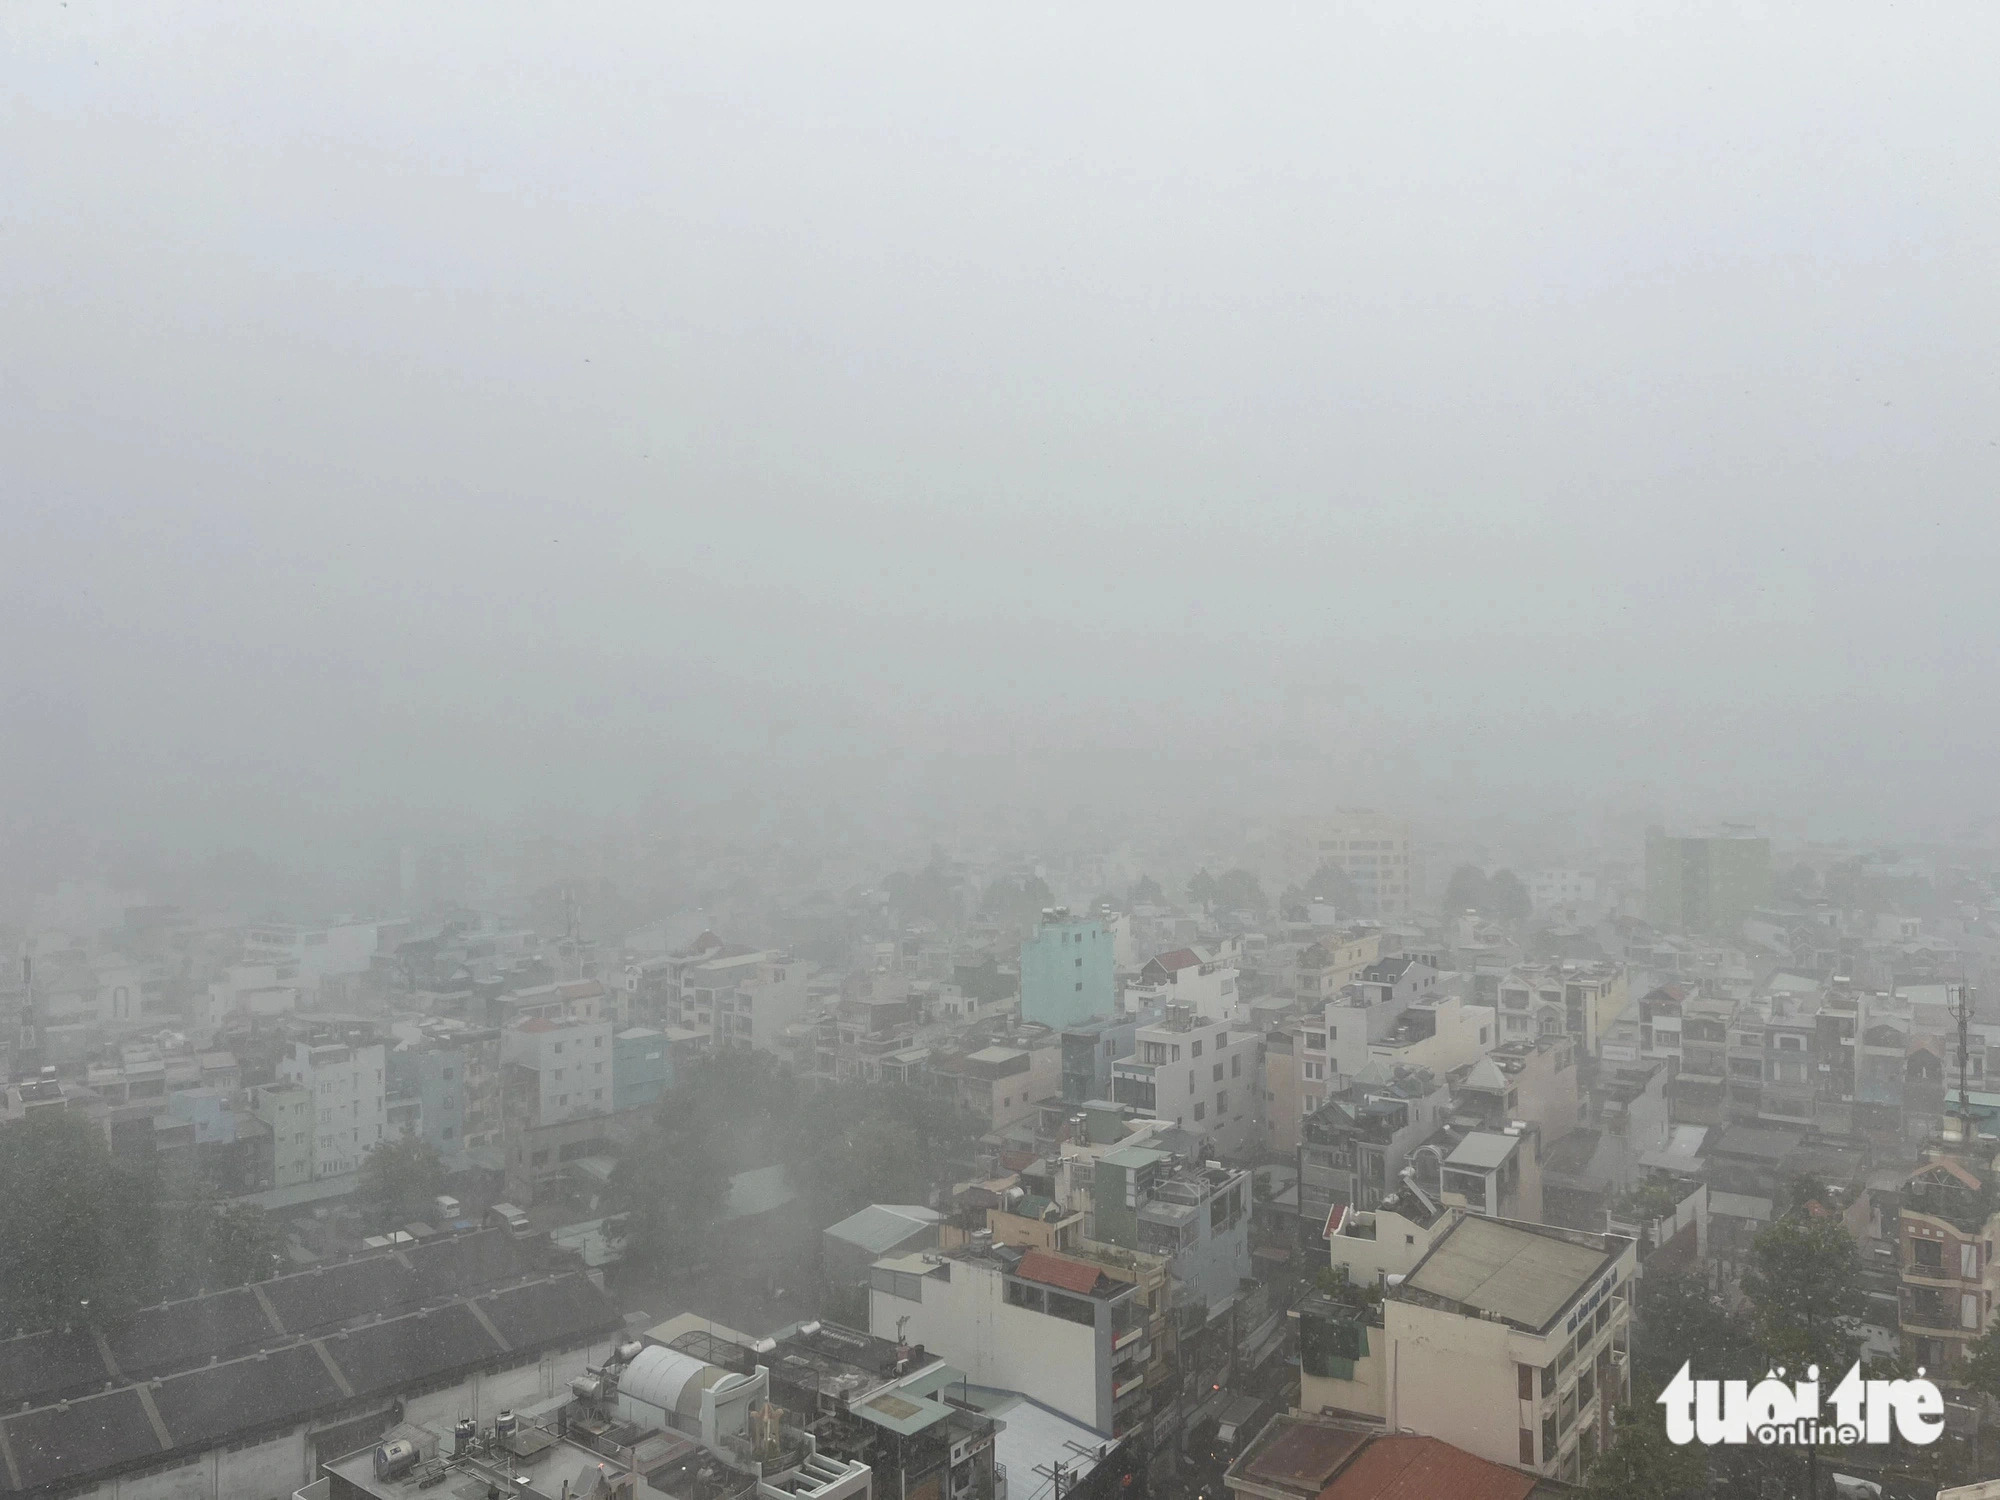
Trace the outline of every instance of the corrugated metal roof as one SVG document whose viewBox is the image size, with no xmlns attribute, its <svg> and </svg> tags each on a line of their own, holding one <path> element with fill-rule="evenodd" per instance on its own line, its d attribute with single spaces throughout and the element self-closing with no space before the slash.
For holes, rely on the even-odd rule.
<svg viewBox="0 0 2000 1500">
<path fill-rule="evenodd" d="M 1497 1168 L 1513 1153 L 1521 1138 L 1488 1132 L 1472 1132 L 1464 1138 L 1446 1159 L 1446 1165 L 1482 1170 Z"/>
<path fill-rule="evenodd" d="M 1093 1291 L 1101 1274 L 1095 1266 L 1067 1259 L 1039 1250 L 1030 1250 L 1023 1256 L 1016 1273 L 1023 1278 L 1085 1295 Z"/>
<path fill-rule="evenodd" d="M 822 1233 L 877 1255 L 884 1254 L 939 1222 L 940 1216 L 935 1210 L 918 1206 L 872 1204 L 829 1227 Z"/>
</svg>

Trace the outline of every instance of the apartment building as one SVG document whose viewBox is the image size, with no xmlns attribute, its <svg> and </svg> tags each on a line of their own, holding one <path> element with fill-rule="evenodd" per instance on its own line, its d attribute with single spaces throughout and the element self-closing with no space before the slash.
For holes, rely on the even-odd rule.
<svg viewBox="0 0 2000 1500">
<path fill-rule="evenodd" d="M 1054 1253 L 997 1246 L 882 1258 L 871 1269 L 869 1296 L 870 1333 L 936 1351 L 977 1385 L 1017 1390 L 1106 1436 L 1120 1435 L 1145 1410 L 1148 1314 L 1133 1282 L 1112 1279 L 1098 1265 Z"/>
<path fill-rule="evenodd" d="M 1658 827 L 1648 831 L 1645 849 L 1646 920 L 1666 932 L 1734 934 L 1746 917 L 1769 900 L 1771 880 L 1769 840 L 1743 827 L 1727 826 L 1714 834 L 1670 835 Z"/>
<path fill-rule="evenodd" d="M 1952 1156 L 1939 1155 L 1919 1166 L 1905 1182 L 1899 1208 L 1901 1337 L 1903 1356 L 1934 1372 L 1948 1376 L 1963 1363 L 1968 1345 L 1991 1326 L 2000 1284 L 1993 1248 L 2000 1239 L 2000 1185 L 1992 1168 L 1981 1170 Z"/>
<path fill-rule="evenodd" d="M 1147 961 L 1125 992 L 1124 1009 L 1132 1015 L 1176 1006 L 1190 1009 L 1205 1020 L 1234 1019 L 1238 1008 L 1240 942 L 1232 940 L 1219 950 L 1185 947 L 1164 952 Z"/>
<path fill-rule="evenodd" d="M 1045 909 L 1033 934 L 1022 942 L 1020 953 L 1021 1020 L 1058 1028 L 1074 1026 L 1091 1019 L 1112 1014 L 1117 1008 L 1116 972 L 1113 935 L 1097 917 L 1071 914 L 1066 907 Z"/>
<path fill-rule="evenodd" d="M 312 1091 L 300 1083 L 259 1085 L 250 1091 L 249 1104 L 251 1114 L 271 1130 L 273 1149 L 272 1187 L 293 1187 L 313 1180 L 313 1140 L 316 1124 Z"/>
<path fill-rule="evenodd" d="M 1317 1015 L 1319 1024 L 1308 1023 L 1302 1030 L 1297 1052 L 1302 1110 L 1309 1112 L 1332 1092 L 1362 1073 L 1368 1065 L 1424 1067 L 1440 1074 L 1473 1061 L 1493 1046 L 1498 1038 L 1493 1007 L 1467 1003 L 1463 978 L 1441 975 L 1430 958 L 1402 955 L 1371 964 Z"/>
<path fill-rule="evenodd" d="M 1061 1036 L 1062 1058 L 1062 1097 L 1071 1104 L 1111 1098 L 1113 1064 L 1134 1054 L 1139 1026 L 1158 1020 L 1157 1015 L 1121 1015 L 1099 1018 L 1064 1030 Z"/>
<path fill-rule="evenodd" d="M 1401 1190 L 1403 1170 L 1413 1153 L 1447 1122 L 1451 1106 L 1445 1076 L 1423 1068 L 1389 1069 L 1384 1065 L 1353 1081 L 1302 1122 L 1298 1162 L 1300 1232 L 1314 1246 L 1336 1205 L 1372 1210 Z"/>
<path fill-rule="evenodd" d="M 1380 960 L 1381 936 L 1379 930 L 1320 934 L 1300 949 L 1290 968 L 1290 992 L 1296 994 L 1304 1008 L 1315 1009 L 1335 999 L 1345 986 L 1358 980 L 1366 968 Z"/>
<path fill-rule="evenodd" d="M 1293 1021 L 1265 1032 L 1263 1065 L 1265 1096 L 1265 1145 L 1267 1150 L 1278 1153 L 1295 1152 L 1299 1143 L 1300 1125 L 1305 1112 L 1302 1069 L 1299 1046 L 1304 1027 L 1300 1022 Z"/>
<path fill-rule="evenodd" d="M 1059 1038 L 1041 1033 L 1022 1037 L 1025 1046 L 997 1043 L 963 1054 L 938 1052 L 930 1054 L 924 1066 L 925 1085 L 976 1119 L 985 1131 L 995 1131 L 1035 1115 L 1039 1102 L 1059 1097 L 1062 1083 L 1062 1050 Z"/>
<path fill-rule="evenodd" d="M 1165 1259 L 1175 1280 L 1206 1306 L 1210 1317 L 1219 1316 L 1233 1300 L 1252 1269 L 1249 1238 L 1251 1188 L 1248 1173 L 1212 1163 L 1188 1164 L 1161 1150 L 1131 1145 L 1098 1158 L 1091 1187 L 1091 1229 L 1095 1240 Z"/>
<path fill-rule="evenodd" d="M 1193 1134 L 1209 1138 L 1217 1150 L 1233 1156 L 1255 1150 L 1261 1142 L 1263 1094 L 1260 1033 L 1228 1020 L 1206 1020 L 1190 1008 L 1173 1006 L 1162 1023 L 1136 1028 L 1134 1055 L 1112 1064 L 1112 1099 L 1155 1118 L 1172 1121 Z"/>
<path fill-rule="evenodd" d="M 1498 1006 L 1502 1040 L 1523 1040 L 1551 1032 L 1575 1038 L 1586 1057 L 1598 1056 L 1606 1032 L 1629 1005 L 1629 980 L 1625 965 L 1603 962 L 1516 966 L 1507 972 L 1498 984 Z"/>
<path fill-rule="evenodd" d="M 554 1020 L 533 1019 L 509 1028 L 503 1035 L 501 1053 L 510 1095 L 532 1082 L 532 1114 L 524 1121 L 531 1126 L 546 1126 L 581 1117 L 610 1114 L 613 1100 L 612 1023 L 607 1020 Z"/>
<path fill-rule="evenodd" d="M 387 1123 L 384 1047 L 380 1044 L 317 1043 L 295 1042 L 290 1054 L 277 1062 L 278 1081 L 304 1089 L 311 1098 L 311 1177 L 318 1179 L 358 1171 L 368 1150 L 385 1139 Z"/>
<path fill-rule="evenodd" d="M 785 1032 L 803 1019 L 810 1005 L 810 966 L 774 950 L 723 952 L 686 967 L 680 976 L 680 1026 L 708 1035 L 713 1046 L 736 1046 L 778 1051 Z"/>
<path fill-rule="evenodd" d="M 1340 814 L 1317 828 L 1316 852 L 1319 863 L 1335 866 L 1346 874 L 1362 914 L 1383 919 L 1396 919 L 1410 915 L 1422 883 L 1420 867 L 1413 866 L 1410 828 L 1407 821 L 1366 810 Z"/>
<path fill-rule="evenodd" d="M 1389 1428 L 1434 1436 L 1489 1460 L 1575 1484 L 1610 1438 L 1613 1410 L 1630 1396 L 1631 1285 L 1637 1262 L 1635 1242 L 1627 1238 L 1468 1215 L 1454 1222 L 1384 1301 L 1384 1339 L 1388 1349 L 1381 1414 Z"/>
<path fill-rule="evenodd" d="M 1526 882 L 1533 908 L 1537 915 L 1549 915 L 1561 912 L 1574 912 L 1592 907 L 1597 903 L 1599 883 L 1595 873 L 1573 868 L 1543 868 L 1530 871 Z"/>
</svg>

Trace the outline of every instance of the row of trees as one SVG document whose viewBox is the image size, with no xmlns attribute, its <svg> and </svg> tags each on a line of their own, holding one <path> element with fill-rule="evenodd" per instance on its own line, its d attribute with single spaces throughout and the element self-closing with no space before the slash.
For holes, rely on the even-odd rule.
<svg viewBox="0 0 2000 1500">
<path fill-rule="evenodd" d="M 225 1201 L 210 1182 L 191 1172 L 126 1167 L 114 1160 L 100 1131 L 76 1116 L 60 1113 L 33 1117 L 0 1133 L 0 1330 L 112 1324 L 149 1303 L 268 1278 L 279 1266 L 275 1237 L 261 1210 Z"/>
<path fill-rule="evenodd" d="M 1528 889 L 1520 877 L 1510 869 L 1497 870 L 1489 876 L 1475 866 L 1462 864 L 1454 872 L 1447 886 L 1444 903 L 1445 912 L 1454 914 L 1473 909 L 1499 922 L 1524 921 L 1532 914 L 1532 903 Z"/>
</svg>

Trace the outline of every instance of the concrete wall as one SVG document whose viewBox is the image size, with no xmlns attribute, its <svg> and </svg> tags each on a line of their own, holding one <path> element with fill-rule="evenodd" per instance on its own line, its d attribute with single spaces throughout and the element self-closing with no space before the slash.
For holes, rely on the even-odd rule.
<svg viewBox="0 0 2000 1500">
<path fill-rule="evenodd" d="M 1003 1276 L 996 1270 L 965 1261 L 953 1261 L 950 1282 L 934 1276 L 922 1278 L 922 1302 L 914 1302 L 870 1287 L 870 1333 L 886 1338 L 900 1338 L 925 1347 L 966 1372 L 974 1383 L 1019 1390 L 1095 1429 L 1109 1431 L 1109 1326 L 1102 1330 L 1005 1303 Z M 1106 1357 L 1099 1359 L 1100 1332 Z M 1107 1385 L 1100 1393 L 1100 1370 Z"/>
</svg>

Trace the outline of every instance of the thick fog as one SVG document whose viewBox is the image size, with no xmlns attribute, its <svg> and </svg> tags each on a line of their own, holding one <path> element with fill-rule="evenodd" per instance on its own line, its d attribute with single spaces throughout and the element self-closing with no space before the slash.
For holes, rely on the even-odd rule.
<svg viewBox="0 0 2000 1500">
<path fill-rule="evenodd" d="M 0 22 L 0 534 L 0 757 L 7 826 L 19 849 L 116 834 L 213 847 L 342 837 L 424 821 L 609 817 L 761 785 L 824 798 L 999 796 L 1388 800 L 1415 812 L 1612 805 L 1676 816 L 1758 816 L 1828 833 L 1967 828 L 1993 814 L 1995 478 L 2000 478 L 1999 97 L 1990 85 L 2000 21 L 1988 6 L 1337 6 L 1283 13 L 1187 7 L 141 6 L 17 3 Z"/>
</svg>

